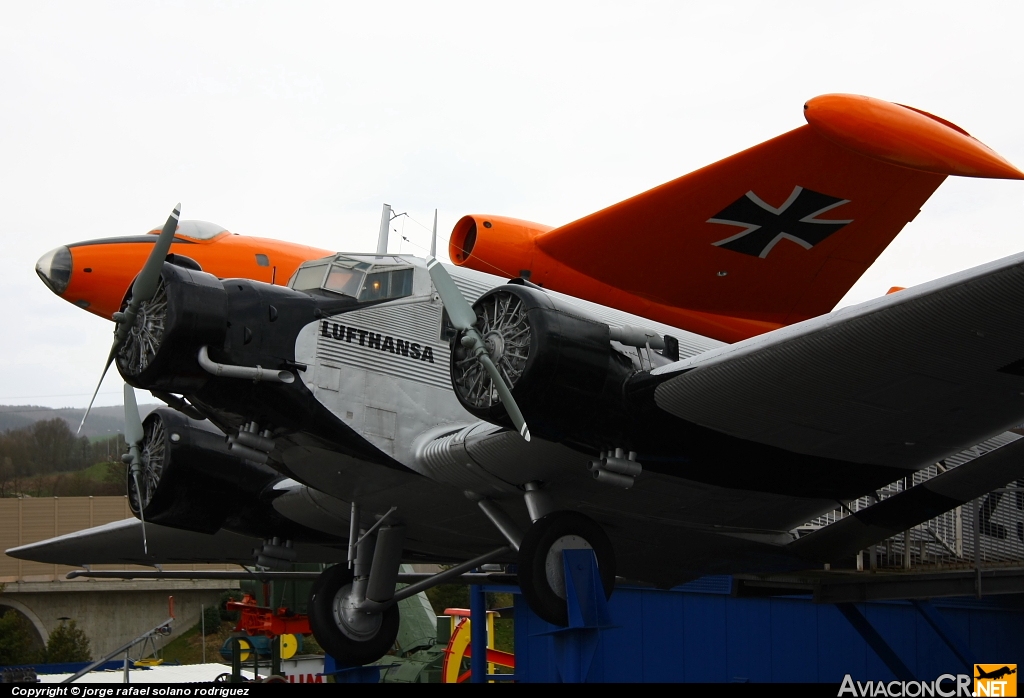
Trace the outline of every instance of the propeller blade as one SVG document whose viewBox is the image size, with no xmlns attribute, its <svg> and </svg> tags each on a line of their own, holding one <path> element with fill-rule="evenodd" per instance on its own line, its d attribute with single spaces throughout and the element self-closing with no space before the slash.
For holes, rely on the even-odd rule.
<svg viewBox="0 0 1024 698">
<path fill-rule="evenodd" d="M 142 303 L 151 299 L 156 292 L 163 263 L 167 255 L 175 233 L 180 215 L 181 204 L 178 203 L 167 220 L 146 262 L 134 282 L 131 301 L 123 313 L 114 313 L 115 327 L 114 340 L 100 380 L 84 415 L 77 432 L 80 433 L 90 412 L 103 380 L 114 358 L 127 337 Z"/>
<path fill-rule="evenodd" d="M 125 426 L 125 440 L 130 444 L 138 444 L 144 439 L 144 432 L 142 422 L 139 413 L 134 389 L 126 383 L 123 390 L 124 398 Z"/>
<path fill-rule="evenodd" d="M 141 491 L 138 468 L 137 470 L 133 464 L 133 478 L 135 483 L 137 504 L 140 518 L 142 525 L 141 527 L 144 547 L 144 553 L 148 556 L 148 543 L 146 533 L 146 525 L 141 498 Z"/>
<path fill-rule="evenodd" d="M 101 377 L 91 398 L 81 422 L 75 435 L 80 435 L 80 434 L 93 405 L 106 374 L 111 364 L 112 364 L 116 349 L 112 349 L 102 372 Z"/>
<path fill-rule="evenodd" d="M 477 316 L 471 305 L 467 302 L 442 264 L 435 257 L 427 257 L 427 268 L 433 283 L 447 311 L 453 326 L 460 330 L 466 331 L 473 328 L 477 320 Z"/>
<path fill-rule="evenodd" d="M 521 412 L 501 374 L 486 351 L 478 356 L 478 360 L 484 367 L 490 377 L 502 403 L 520 434 L 528 443 L 531 439 L 529 429 Z"/>
<path fill-rule="evenodd" d="M 432 256 L 427 258 L 427 268 L 433 283 L 446 309 L 453 326 L 465 333 L 465 345 L 485 369 L 490 377 L 507 412 L 520 434 L 526 441 L 530 442 L 530 432 L 520 409 L 512 396 L 511 391 L 488 354 L 482 338 L 475 326 L 477 319 L 476 313 L 464 297 L 443 265 Z"/>
<path fill-rule="evenodd" d="M 150 300 L 156 291 L 162 266 L 171 246 L 180 215 L 180 202 L 174 209 L 168 218 L 145 264 L 134 282 L 131 304 L 137 308 L 141 303 Z"/>
<path fill-rule="evenodd" d="M 136 490 L 136 502 L 142 526 L 144 551 L 148 556 L 148 545 L 143 507 L 140 474 L 142 469 L 141 446 L 144 436 L 144 428 L 138 410 L 134 389 L 126 383 L 123 392 L 124 398 L 125 438 L 129 447 L 130 467 Z"/>
</svg>

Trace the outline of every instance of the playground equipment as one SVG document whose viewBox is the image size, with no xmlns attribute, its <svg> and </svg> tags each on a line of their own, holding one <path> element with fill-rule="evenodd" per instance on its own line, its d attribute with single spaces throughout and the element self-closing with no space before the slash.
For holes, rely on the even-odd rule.
<svg viewBox="0 0 1024 698">
<path fill-rule="evenodd" d="M 270 658 L 269 679 L 281 677 L 281 660 L 291 658 L 303 648 L 302 636 L 311 632 L 307 615 L 295 613 L 285 607 L 274 608 L 258 605 L 255 597 L 246 591 L 240 601 L 230 600 L 224 605 L 228 611 L 239 611 L 239 619 L 235 629 L 237 635 L 227 639 L 219 652 L 223 658 L 232 662 L 231 682 L 241 681 L 241 665 L 252 656 L 254 680 L 258 678 L 260 658 Z"/>
<path fill-rule="evenodd" d="M 472 659 L 472 626 L 471 613 L 469 609 L 450 608 L 445 610 L 445 614 L 450 617 L 452 626 L 451 636 L 445 651 L 445 658 L 442 670 L 442 683 L 461 683 L 471 679 L 472 669 L 463 671 L 463 659 Z M 495 665 L 515 670 L 514 654 L 499 650 L 494 647 L 495 638 L 494 619 L 501 616 L 497 611 L 487 611 L 487 647 L 486 656 L 488 678 L 496 679 Z"/>
<path fill-rule="evenodd" d="M 168 636 L 171 632 L 171 625 L 175 619 L 174 612 L 174 603 L 173 596 L 168 596 L 168 603 L 169 618 L 155 627 L 121 646 L 94 662 L 86 666 L 66 679 L 61 683 L 71 683 L 96 668 L 104 664 L 119 654 L 124 653 L 124 682 L 129 683 L 129 665 L 130 661 L 128 653 L 131 648 L 139 644 L 151 642 L 155 650 L 155 637 L 160 636 Z"/>
</svg>

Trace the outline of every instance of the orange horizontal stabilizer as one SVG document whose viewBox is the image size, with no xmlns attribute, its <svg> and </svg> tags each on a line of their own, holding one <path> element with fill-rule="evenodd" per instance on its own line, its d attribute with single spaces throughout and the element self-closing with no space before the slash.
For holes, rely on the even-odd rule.
<svg viewBox="0 0 1024 698">
<path fill-rule="evenodd" d="M 829 140 L 867 156 L 897 165 L 940 174 L 989 178 L 1024 179 L 1024 173 L 956 125 L 920 110 L 864 96 L 841 94 L 829 94 L 810 99 L 804 106 L 806 121 Z"/>
</svg>

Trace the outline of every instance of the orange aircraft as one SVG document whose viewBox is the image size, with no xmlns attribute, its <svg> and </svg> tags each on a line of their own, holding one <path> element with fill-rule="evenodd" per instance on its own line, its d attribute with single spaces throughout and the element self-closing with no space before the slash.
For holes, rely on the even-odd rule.
<svg viewBox="0 0 1024 698">
<path fill-rule="evenodd" d="M 1024 180 L 1024 173 L 956 125 L 920 110 L 863 96 L 832 94 L 813 98 L 803 106 L 806 125 L 559 228 L 500 216 L 467 214 L 456 223 L 449 242 L 449 256 L 454 264 L 505 277 L 522 277 L 547 288 L 731 343 L 829 312 L 909 221 L 948 175 Z M 55 294 L 108 320 L 122 305 L 136 269 L 141 267 L 159 230 L 149 235 L 86 241 L 55 249 L 39 260 L 36 271 Z M 301 263 L 333 252 L 280 241 L 234 235 L 211 223 L 181 222 L 170 252 L 221 278 L 246 278 L 284 285 Z"/>
<path fill-rule="evenodd" d="M 150 253 L 160 231 L 156 229 L 145 235 L 108 238 L 79 242 L 56 248 L 41 257 L 36 265 L 36 272 L 52 291 L 66 300 L 107 320 L 120 309 L 137 272 Z M 199 221 L 182 221 L 178 226 L 170 251 L 178 263 L 207 271 L 221 278 L 245 278 L 285 286 L 298 266 L 305 261 L 330 255 L 330 251 L 278 240 L 236 235 L 216 224 Z"/>
<path fill-rule="evenodd" d="M 829 312 L 949 175 L 1024 180 L 1024 173 L 959 127 L 920 110 L 862 96 L 832 94 L 813 98 L 804 105 L 805 125 L 752 148 L 558 228 L 497 216 L 467 215 L 455 225 L 448 249 L 454 264 L 506 277 L 522 276 L 542 286 L 731 343 Z"/>
</svg>

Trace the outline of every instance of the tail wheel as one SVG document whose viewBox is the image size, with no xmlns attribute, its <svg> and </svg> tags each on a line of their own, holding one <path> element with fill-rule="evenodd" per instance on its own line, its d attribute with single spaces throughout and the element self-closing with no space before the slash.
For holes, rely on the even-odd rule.
<svg viewBox="0 0 1024 698">
<path fill-rule="evenodd" d="M 323 649 L 337 661 L 345 666 L 360 666 L 373 662 L 385 655 L 393 646 L 398 635 L 400 616 L 397 604 L 382 612 L 369 613 L 357 610 L 353 587 L 353 573 L 345 564 L 338 564 L 323 572 L 312 587 L 307 611 L 314 636 Z"/>
<path fill-rule="evenodd" d="M 615 556 L 610 540 L 597 522 L 581 513 L 569 511 L 555 511 L 539 519 L 526 532 L 521 543 L 518 558 L 518 578 L 523 595 L 532 611 L 550 623 L 561 626 L 568 626 L 568 612 L 566 602 L 565 578 L 562 551 L 566 549 L 592 549 L 596 555 L 599 572 L 606 598 L 610 598 L 614 588 L 615 572 Z"/>
</svg>

